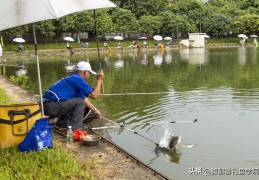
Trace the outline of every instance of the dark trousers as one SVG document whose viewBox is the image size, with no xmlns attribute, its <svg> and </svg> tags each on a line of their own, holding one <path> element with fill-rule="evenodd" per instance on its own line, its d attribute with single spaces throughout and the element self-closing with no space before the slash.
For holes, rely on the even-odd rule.
<svg viewBox="0 0 259 180">
<path fill-rule="evenodd" d="M 56 117 L 60 117 L 56 125 L 59 127 L 67 128 L 68 125 L 72 126 L 72 130 L 77 129 L 82 129 L 83 127 L 83 120 L 85 108 L 84 110 L 84 101 L 83 99 L 78 97 L 79 98 L 74 98 L 70 99 L 60 102 L 44 102 L 44 114 L 49 116 Z"/>
</svg>

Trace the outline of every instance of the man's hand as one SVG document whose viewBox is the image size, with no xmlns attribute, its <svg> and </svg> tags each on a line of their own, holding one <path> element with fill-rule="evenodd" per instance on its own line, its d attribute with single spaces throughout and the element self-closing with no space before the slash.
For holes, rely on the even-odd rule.
<svg viewBox="0 0 259 180">
<path fill-rule="evenodd" d="M 103 80 L 105 77 L 104 72 L 103 74 L 103 70 L 99 71 L 97 75 L 97 79 L 103 81 Z"/>
<path fill-rule="evenodd" d="M 101 112 L 97 109 L 95 109 L 95 114 L 100 120 L 102 117 L 102 116 Z"/>
</svg>

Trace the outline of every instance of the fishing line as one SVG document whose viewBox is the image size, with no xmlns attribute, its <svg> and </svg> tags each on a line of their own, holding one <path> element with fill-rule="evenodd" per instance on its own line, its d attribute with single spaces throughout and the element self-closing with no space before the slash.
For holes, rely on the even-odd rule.
<svg viewBox="0 0 259 180">
<path fill-rule="evenodd" d="M 151 92 L 149 93 L 121 93 L 109 94 L 105 93 L 107 94 L 99 94 L 102 96 L 119 96 L 134 95 L 153 95 L 168 94 L 175 94 L 175 92 Z"/>
<path fill-rule="evenodd" d="M 114 128 L 122 128 L 130 126 L 138 126 L 157 125 L 165 124 L 174 123 L 191 123 L 199 121 L 197 120 L 199 119 L 195 119 L 192 121 L 168 121 L 167 123 L 167 121 L 148 123 L 141 123 L 125 124 L 124 123 L 122 124 L 114 125 L 105 126 L 101 127 L 91 128 L 93 130 L 107 129 Z M 108 120 L 107 118 L 103 118 L 103 119 Z"/>
</svg>

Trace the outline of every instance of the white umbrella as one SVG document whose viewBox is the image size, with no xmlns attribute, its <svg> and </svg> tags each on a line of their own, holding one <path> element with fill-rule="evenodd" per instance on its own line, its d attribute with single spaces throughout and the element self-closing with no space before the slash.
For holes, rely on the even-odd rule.
<svg viewBox="0 0 259 180">
<path fill-rule="evenodd" d="M 248 37 L 244 34 L 239 34 L 238 37 L 246 39 L 248 39 Z"/>
<path fill-rule="evenodd" d="M 147 40 L 147 38 L 145 37 L 140 37 L 139 40 Z"/>
<path fill-rule="evenodd" d="M 0 13 L 0 31 L 3 30 L 23 25 L 46 20 L 51 19 L 57 19 L 66 15 L 81 11 L 97 9 L 104 8 L 112 7 L 116 7 L 116 5 L 108 0 L 100 0 L 96 1 L 90 0 L 7 0 L 9 1 L 4 0 L 0 0 L 0 7 L 2 7 Z"/>
<path fill-rule="evenodd" d="M 0 7 L 2 7 L 0 13 L 0 31 L 11 28 L 23 25 L 37 22 L 52 19 L 57 19 L 66 15 L 87 10 L 99 9 L 104 8 L 113 7 L 117 6 L 109 0 L 100 0 L 96 1 L 90 0 L 7 0 L 9 1 L 4 0 L 0 0 Z M 39 94 L 41 99 L 41 105 L 42 115 L 44 115 L 43 104 L 41 83 L 39 61 L 38 57 L 36 36 L 35 32 L 34 23 L 33 25 L 33 33 L 35 45 L 35 50 L 37 69 L 39 90 Z"/>
<path fill-rule="evenodd" d="M 255 35 L 252 35 L 249 37 L 253 38 L 257 38 L 259 36 Z"/>
<path fill-rule="evenodd" d="M 22 38 L 14 38 L 13 41 L 16 42 L 20 43 L 24 43 L 26 41 Z"/>
<path fill-rule="evenodd" d="M 67 41 L 72 42 L 74 41 L 74 39 L 70 37 L 64 37 L 63 39 Z"/>
<path fill-rule="evenodd" d="M 115 36 L 114 39 L 117 40 L 123 40 L 123 37 L 119 36 Z"/>
<path fill-rule="evenodd" d="M 172 38 L 170 37 L 165 37 L 164 40 L 172 40 Z"/>
<path fill-rule="evenodd" d="M 158 35 L 156 35 L 152 38 L 155 40 L 160 41 L 163 39 L 162 36 Z"/>
</svg>

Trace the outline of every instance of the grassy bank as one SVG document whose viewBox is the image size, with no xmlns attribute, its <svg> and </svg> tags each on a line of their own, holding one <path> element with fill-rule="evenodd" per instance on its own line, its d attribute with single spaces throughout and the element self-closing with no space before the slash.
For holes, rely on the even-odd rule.
<svg viewBox="0 0 259 180">
<path fill-rule="evenodd" d="M 9 104 L 13 103 L 13 102 L 5 93 L 3 89 L 0 89 L 0 105 Z"/>
<path fill-rule="evenodd" d="M 10 180 L 17 179 L 25 180 L 30 179 L 49 179 L 53 180 L 60 179 L 94 179 L 92 174 L 89 171 L 88 167 L 76 161 L 74 155 L 70 154 L 64 149 L 59 148 L 57 144 L 54 142 L 53 148 L 44 150 L 39 152 L 21 153 L 17 147 L 8 148 L 0 149 L 0 179 Z M 0 89 L 0 105 L 9 104 L 13 103 L 11 99 L 4 93 L 4 90 Z"/>
<path fill-rule="evenodd" d="M 66 42 L 60 42 L 60 43 L 40 44 L 38 44 L 38 48 L 39 50 L 54 49 L 66 49 Z M 210 38 L 212 39 L 207 39 L 207 42 L 210 43 L 239 43 L 240 39 L 241 38 Z M 13 42 L 10 44 L 6 43 L 3 47 L 3 51 L 5 52 L 12 51 L 16 51 L 18 46 L 17 43 L 13 43 Z M 34 46 L 35 45 L 31 44 L 24 43 L 24 47 L 26 51 L 34 50 Z M 122 40 L 121 42 L 125 48 L 131 45 L 132 43 L 132 41 L 126 40 Z M 110 48 L 111 47 L 116 47 L 118 43 L 118 41 L 112 40 L 111 41 L 107 41 Z M 97 44 L 96 41 L 89 41 L 89 48 L 97 48 Z M 77 42 L 72 42 L 71 45 L 72 48 L 81 48 L 81 44 Z M 147 45 L 150 46 L 154 46 L 156 42 L 157 41 L 151 40 L 147 40 Z M 174 44 L 178 45 L 181 40 L 182 39 L 176 39 Z M 104 47 L 103 44 L 105 42 L 101 41 L 99 43 L 99 47 Z M 247 43 L 252 43 L 254 39 L 250 38 L 247 41 Z M 143 43 L 143 40 L 138 40 L 138 42 L 142 47 Z M 165 45 L 167 42 L 168 41 L 163 41 L 161 42 Z M 87 41 L 81 41 L 81 43 L 85 42 Z"/>
</svg>

